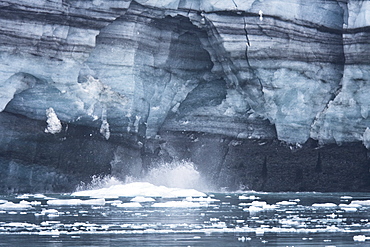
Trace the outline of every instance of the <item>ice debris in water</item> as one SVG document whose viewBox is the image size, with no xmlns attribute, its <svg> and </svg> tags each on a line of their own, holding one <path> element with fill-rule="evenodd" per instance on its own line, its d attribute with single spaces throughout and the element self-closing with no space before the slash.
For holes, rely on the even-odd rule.
<svg viewBox="0 0 370 247">
<path fill-rule="evenodd" d="M 42 194 L 21 194 L 23 195 L 19 195 L 15 198 L 22 199 L 27 199 L 32 197 L 35 198 L 46 198 L 46 196 Z"/>
<path fill-rule="evenodd" d="M 354 200 L 349 204 L 351 205 L 355 205 L 366 206 L 370 206 L 370 200 Z"/>
<path fill-rule="evenodd" d="M 354 241 L 363 242 L 367 240 L 370 240 L 370 237 L 366 237 L 365 235 L 357 235 L 353 237 L 353 239 Z"/>
<path fill-rule="evenodd" d="M 95 198 L 107 198 L 130 197 L 142 196 L 145 197 L 163 197 L 167 198 L 186 197 L 205 197 L 206 194 L 193 189 L 170 188 L 163 186 L 158 186 L 151 184 L 147 182 L 133 182 L 135 183 L 123 184 L 119 184 L 108 187 L 92 190 L 79 191 L 72 194 L 74 196 L 87 196 Z"/>
<path fill-rule="evenodd" d="M 208 206 L 208 204 L 206 203 L 200 203 L 183 200 L 184 201 L 171 201 L 160 203 L 155 203 L 151 206 L 154 207 L 162 207 L 173 208 L 194 208 Z"/>
<path fill-rule="evenodd" d="M 237 198 L 240 200 L 255 200 L 260 199 L 260 198 L 254 195 L 249 196 L 243 195 L 241 195 Z"/>
<path fill-rule="evenodd" d="M 60 133 L 62 129 L 62 125 L 55 112 L 53 108 L 50 107 L 50 108 L 46 110 L 46 114 L 47 118 L 46 123 L 47 121 L 47 126 L 45 130 L 46 134 L 47 133 L 53 134 Z"/>
<path fill-rule="evenodd" d="M 19 203 L 15 203 L 7 201 L 6 203 L 0 204 L 0 209 L 3 210 L 20 210 L 29 209 L 33 208 L 32 205 L 29 204 L 32 204 L 26 201 L 20 201 Z"/>
<path fill-rule="evenodd" d="M 132 202 L 153 202 L 156 200 L 150 197 L 148 197 L 138 196 L 130 200 Z"/>
<path fill-rule="evenodd" d="M 103 199 L 80 200 L 82 199 L 60 199 L 48 200 L 47 203 L 49 205 L 54 205 L 58 206 L 63 205 L 74 205 L 72 206 L 81 205 L 105 205 L 105 199 L 102 198 Z"/>
<path fill-rule="evenodd" d="M 312 207 L 323 208 L 328 208 L 337 207 L 337 204 L 331 203 L 316 203 L 312 204 Z"/>
<path fill-rule="evenodd" d="M 130 203 L 123 203 L 113 205 L 116 206 L 120 208 L 139 208 L 143 206 L 140 203 L 136 202 L 132 202 Z"/>
</svg>

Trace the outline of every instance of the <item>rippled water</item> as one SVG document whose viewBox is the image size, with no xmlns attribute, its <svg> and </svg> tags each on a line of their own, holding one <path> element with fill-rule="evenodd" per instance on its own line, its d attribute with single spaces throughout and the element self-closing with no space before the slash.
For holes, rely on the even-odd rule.
<svg viewBox="0 0 370 247">
<path fill-rule="evenodd" d="M 204 193 L 189 189 L 176 189 L 144 183 L 116 184 L 106 188 L 78 192 L 73 194 L 24 195 L 0 196 L 0 246 L 176 246 L 370 246 L 370 225 L 369 221 L 370 205 L 370 193 L 267 193 L 252 192 L 230 193 Z"/>
</svg>

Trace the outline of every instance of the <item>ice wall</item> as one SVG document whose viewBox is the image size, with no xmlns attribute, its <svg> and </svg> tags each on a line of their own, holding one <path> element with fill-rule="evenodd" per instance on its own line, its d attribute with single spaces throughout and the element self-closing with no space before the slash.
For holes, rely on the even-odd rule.
<svg viewBox="0 0 370 247">
<path fill-rule="evenodd" d="M 365 0 L 224 0 L 123 0 L 40 0 L 2 0 L 0 4 L 0 120 L 1 124 L 0 147 L 1 166 L 6 174 L 22 174 L 32 183 L 32 177 L 28 172 L 32 165 L 42 166 L 34 177 L 39 177 L 46 165 L 50 174 L 68 174 L 54 181 L 85 180 L 92 174 L 109 174 L 140 175 L 154 162 L 190 159 L 214 180 L 231 182 L 248 178 L 255 188 L 278 188 L 279 180 L 268 182 L 268 171 L 282 176 L 289 170 L 294 183 L 283 188 L 296 185 L 295 181 L 317 179 L 317 189 L 327 181 L 337 162 L 330 155 L 343 153 L 343 173 L 333 178 L 332 185 L 346 178 L 351 182 L 351 172 L 364 173 L 362 183 L 355 188 L 366 188 L 370 142 L 369 97 L 370 65 L 369 61 L 370 3 Z M 310 163 L 307 168 L 296 163 L 295 151 L 303 146 L 302 160 Z M 276 152 L 282 143 L 288 144 L 282 152 L 284 159 Z M 70 154 L 64 159 L 58 149 Z M 326 151 L 315 150 L 323 144 Z M 246 163 L 249 156 L 255 157 Z M 356 155 L 350 155 L 354 148 Z M 254 183 L 254 177 L 261 179 Z"/>
<path fill-rule="evenodd" d="M 79 1 L 1 1 L 1 52 L 0 77 L 2 81 L 1 102 L 2 109 L 36 119 L 45 119 L 45 110 L 52 107 L 62 121 L 95 127 L 108 126 L 112 135 L 126 132 L 151 137 L 158 135 L 160 129 L 173 130 L 199 131 L 222 134 L 242 138 L 273 138 L 276 134 L 278 139 L 290 143 L 305 143 L 309 137 L 324 143 L 361 141 L 368 126 L 369 101 L 367 96 L 368 80 L 368 51 L 369 3 L 365 1 L 306 1 L 298 0 L 280 1 L 276 0 L 192 1 Z M 39 82 L 28 84 L 19 77 L 20 73 Z"/>
</svg>

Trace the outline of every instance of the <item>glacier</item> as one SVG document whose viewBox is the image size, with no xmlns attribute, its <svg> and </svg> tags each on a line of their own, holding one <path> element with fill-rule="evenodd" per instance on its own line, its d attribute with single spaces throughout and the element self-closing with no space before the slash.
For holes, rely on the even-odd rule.
<svg viewBox="0 0 370 247">
<path fill-rule="evenodd" d="M 47 173 L 45 190 L 67 190 L 94 175 L 112 174 L 123 179 L 128 176 L 142 176 L 153 163 L 190 160 L 220 188 L 272 190 L 364 190 L 369 188 L 370 106 L 370 75 L 369 52 L 370 2 L 365 0 L 287 0 L 237 0 L 227 1 L 205 0 L 121 0 L 75 0 L 45 0 L 34 2 L 26 0 L 3 0 L 0 4 L 0 129 L 0 148 L 1 168 L 4 172 L 0 191 L 42 190 L 43 172 Z"/>
</svg>

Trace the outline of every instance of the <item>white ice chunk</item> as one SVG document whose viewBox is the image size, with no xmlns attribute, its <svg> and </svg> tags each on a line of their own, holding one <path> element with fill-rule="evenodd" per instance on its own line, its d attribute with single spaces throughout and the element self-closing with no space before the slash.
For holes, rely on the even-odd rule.
<svg viewBox="0 0 370 247">
<path fill-rule="evenodd" d="M 107 141 L 110 137 L 110 130 L 108 121 L 105 118 L 102 122 L 100 129 L 100 132 Z"/>
<path fill-rule="evenodd" d="M 21 202 L 17 204 L 12 202 L 7 202 L 5 203 L 0 205 L 0 209 L 3 210 L 21 210 L 34 208 L 28 203 L 21 203 Z"/>
<path fill-rule="evenodd" d="M 38 198 L 45 198 L 46 196 L 42 194 L 21 194 L 23 195 L 19 195 L 15 198 L 22 199 L 27 199 L 31 197 Z"/>
<path fill-rule="evenodd" d="M 53 134 L 60 133 L 62 129 L 62 125 L 55 112 L 53 108 L 50 108 L 46 110 L 47 121 L 46 119 L 47 125 L 45 132 L 48 133 Z"/>
<path fill-rule="evenodd" d="M 277 205 L 288 206 L 297 205 L 297 202 L 291 201 L 281 201 L 276 203 Z"/>
<path fill-rule="evenodd" d="M 7 223 L 2 226 L 14 228 L 36 228 L 37 226 L 33 224 L 29 223 L 19 222 L 9 222 L 11 223 Z"/>
<path fill-rule="evenodd" d="M 267 205 L 267 202 L 263 201 L 253 201 L 251 204 L 252 206 L 263 207 Z"/>
<path fill-rule="evenodd" d="M 136 202 L 154 202 L 155 200 L 154 198 L 148 197 L 138 196 L 134 198 L 129 201 Z"/>
<path fill-rule="evenodd" d="M 145 182 L 134 182 L 134 183 L 114 185 L 109 187 L 95 190 L 88 190 L 76 192 L 71 195 L 76 196 L 89 196 L 95 198 L 107 198 L 130 197 L 142 196 L 147 197 L 164 197 L 168 198 L 185 197 L 205 197 L 206 194 L 193 189 L 188 189 L 170 188 L 163 186 L 156 186 L 152 184 Z"/>
<path fill-rule="evenodd" d="M 370 240 L 370 237 L 366 237 L 365 235 L 357 235 L 353 237 L 353 239 L 354 241 L 363 242 L 367 240 Z"/>
<path fill-rule="evenodd" d="M 59 206 L 66 205 L 72 205 L 76 206 L 77 205 L 81 205 L 81 201 L 83 200 L 77 199 L 56 199 L 54 200 L 48 200 L 47 203 L 49 205 Z"/>
<path fill-rule="evenodd" d="M 256 213 L 260 212 L 264 210 L 262 207 L 251 206 L 248 208 L 242 210 L 247 211 L 249 211 L 251 213 Z"/>
<path fill-rule="evenodd" d="M 370 200 L 353 200 L 351 203 L 351 204 L 365 206 L 370 206 Z"/>
<path fill-rule="evenodd" d="M 42 214 L 58 214 L 59 213 L 58 210 L 54 209 L 43 209 L 42 212 Z"/>
<path fill-rule="evenodd" d="M 261 10 L 259 10 L 260 21 L 263 21 L 263 11 Z"/>
<path fill-rule="evenodd" d="M 72 206 L 83 205 L 104 205 L 105 203 L 105 199 L 101 198 L 101 199 L 84 200 L 78 199 L 60 199 L 48 200 L 47 203 L 49 205 L 53 205 L 57 206 L 68 205 Z"/>
<path fill-rule="evenodd" d="M 237 198 L 240 200 L 255 200 L 260 198 L 254 195 L 249 196 L 243 195 L 241 195 Z"/>
<path fill-rule="evenodd" d="M 315 203 L 311 206 L 313 207 L 324 208 L 328 208 L 337 207 L 337 204 L 333 203 Z"/>
<path fill-rule="evenodd" d="M 352 196 L 341 196 L 340 199 L 347 200 L 353 199 L 352 198 Z"/>
<path fill-rule="evenodd" d="M 51 230 L 49 231 L 43 231 L 39 232 L 39 235 L 60 235 L 60 232 L 57 230 Z"/>
<path fill-rule="evenodd" d="M 133 202 L 131 203 L 123 203 L 115 205 L 116 206 L 120 208 L 138 208 L 143 206 L 139 203 L 137 202 Z"/>
<path fill-rule="evenodd" d="M 159 203 L 155 203 L 151 206 L 154 207 L 164 207 L 171 208 L 169 207 L 184 208 L 191 208 L 198 207 L 207 206 L 207 204 L 196 203 L 187 201 L 167 201 L 169 202 Z"/>
</svg>

